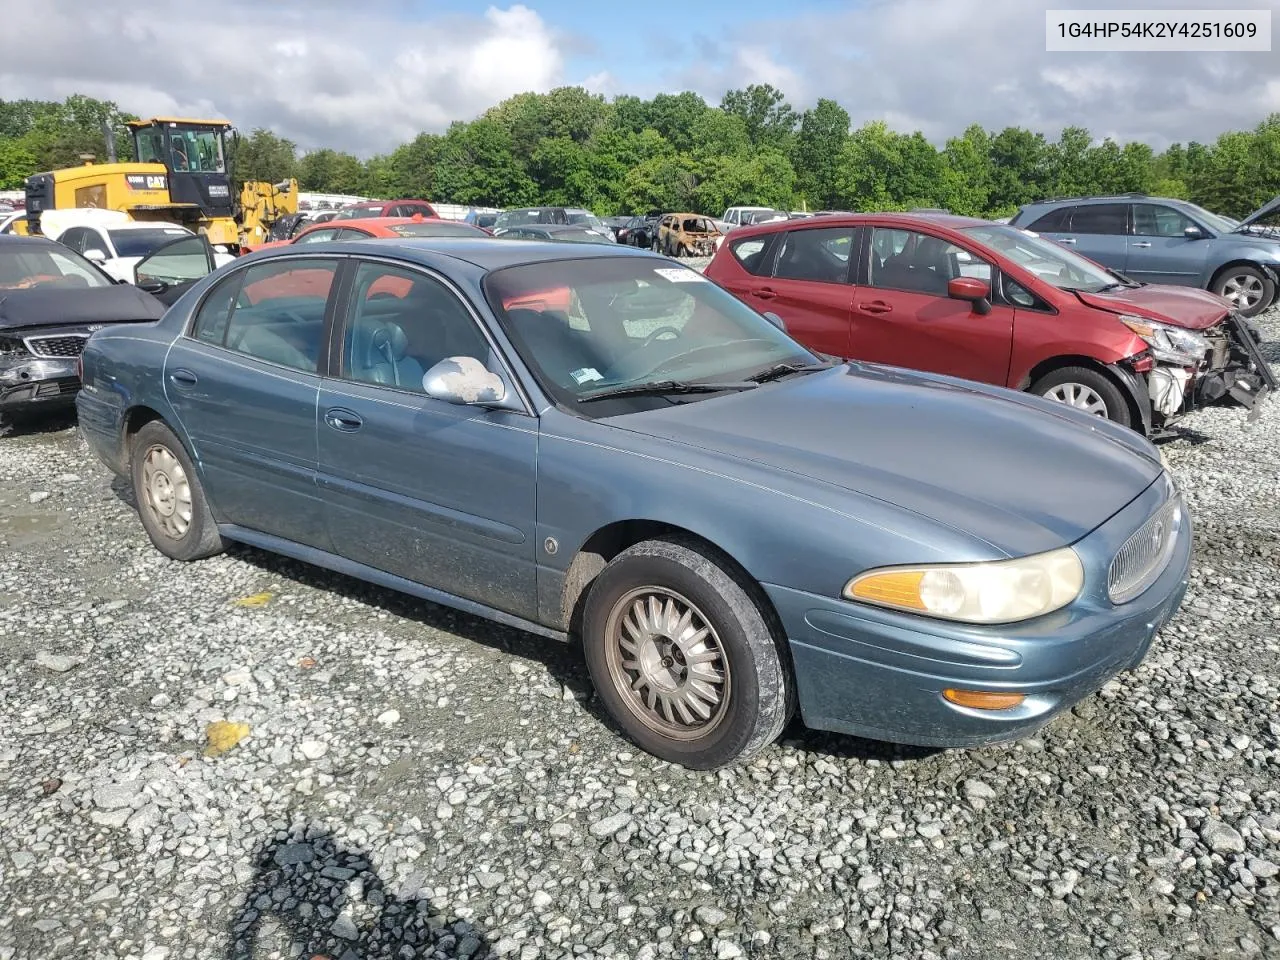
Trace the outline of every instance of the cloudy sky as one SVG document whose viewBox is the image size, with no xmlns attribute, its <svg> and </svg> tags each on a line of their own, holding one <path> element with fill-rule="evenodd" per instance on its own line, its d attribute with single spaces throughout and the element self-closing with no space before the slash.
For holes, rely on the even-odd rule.
<svg viewBox="0 0 1280 960">
<path fill-rule="evenodd" d="M 1144 140 L 1159 148 L 1174 140 L 1211 139 L 1224 130 L 1250 127 L 1280 108 L 1280 53 L 1218 54 L 1120 53 L 1045 53 L 1045 8 L 1250 6 L 1270 9 L 1280 29 L 1280 0 L 1132 0 L 1120 4 L 1099 0 L 726 0 L 499 0 L 492 5 L 464 0 L 224 0 L 212 3 L 136 0 L 119 6 L 95 0 L 3 0 L 6 43 L 0 62 L 0 98 L 59 98 L 76 91 L 111 100 L 139 115 L 172 114 L 225 117 L 244 130 L 264 125 L 306 147 L 333 146 L 365 156 L 390 149 L 422 130 L 438 131 L 518 92 L 578 83 L 608 96 L 694 89 L 714 104 L 725 90 L 755 82 L 772 82 L 801 108 L 824 96 L 838 100 L 858 123 L 881 118 L 898 130 L 919 130 L 939 142 L 974 121 L 992 128 L 1023 124 L 1055 135 L 1065 124 L 1085 125 L 1097 136 Z"/>
</svg>

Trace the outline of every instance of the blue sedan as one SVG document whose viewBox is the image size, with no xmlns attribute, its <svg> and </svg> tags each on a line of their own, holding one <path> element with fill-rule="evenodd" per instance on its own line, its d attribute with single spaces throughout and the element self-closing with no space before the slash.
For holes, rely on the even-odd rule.
<svg viewBox="0 0 1280 960">
<path fill-rule="evenodd" d="M 808 726 L 912 744 L 963 747 L 1025 736 L 1141 658 L 1185 593 L 1191 550 L 1191 517 L 1153 447 L 1135 433 L 1035 397 L 950 378 L 820 357 L 703 276 L 670 260 L 627 247 L 471 239 L 335 242 L 318 249 L 291 247 L 246 256 L 199 282 L 159 322 L 97 332 L 84 351 L 80 426 L 98 456 L 134 484 L 142 523 L 158 550 L 181 561 L 211 556 L 235 540 L 555 638 L 580 641 L 599 697 L 629 736 L 657 757 L 707 769 L 752 755 L 774 741 L 797 708 Z"/>
</svg>

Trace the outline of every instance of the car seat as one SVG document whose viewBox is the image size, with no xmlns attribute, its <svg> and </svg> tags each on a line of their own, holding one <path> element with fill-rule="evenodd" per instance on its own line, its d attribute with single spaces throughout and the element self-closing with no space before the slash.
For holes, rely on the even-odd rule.
<svg viewBox="0 0 1280 960">
<path fill-rule="evenodd" d="M 407 355 L 408 339 L 403 329 L 396 323 L 384 320 L 361 320 L 354 329 L 350 349 L 350 373 L 354 378 L 364 382 L 420 389 L 425 370 L 419 361 Z"/>
</svg>

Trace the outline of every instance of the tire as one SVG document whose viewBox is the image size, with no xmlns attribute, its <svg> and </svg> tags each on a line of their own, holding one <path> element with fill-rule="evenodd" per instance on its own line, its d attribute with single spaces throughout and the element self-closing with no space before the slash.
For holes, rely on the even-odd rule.
<svg viewBox="0 0 1280 960">
<path fill-rule="evenodd" d="M 145 424 L 133 438 L 130 456 L 131 478 L 141 521 L 154 546 L 162 553 L 175 560 L 192 561 L 217 554 L 225 549 L 201 486 L 197 472 L 181 442 L 167 425 L 157 420 Z"/>
<path fill-rule="evenodd" d="M 777 738 L 795 710 L 795 693 L 780 635 L 739 577 L 701 548 L 678 540 L 649 540 L 619 554 L 598 576 L 589 593 L 582 622 L 585 658 L 598 695 L 614 719 L 635 743 L 658 758 L 694 769 L 711 769 L 751 757 Z M 666 631 L 646 629 L 650 624 L 668 625 Z M 689 683 L 692 672 L 699 671 L 698 686 Z M 699 658 L 691 664 L 685 660 L 687 650 Z M 676 696 L 661 698 L 663 688 Z"/>
<path fill-rule="evenodd" d="M 1211 287 L 1212 292 L 1228 299 L 1243 316 L 1252 317 L 1267 309 L 1275 298 L 1276 287 L 1274 282 L 1256 267 L 1245 265 L 1236 265 L 1224 269 L 1215 277 Z"/>
<path fill-rule="evenodd" d="M 1131 425 L 1131 412 L 1127 401 L 1119 386 L 1107 376 L 1095 370 L 1084 367 L 1073 366 L 1057 369 L 1047 374 L 1031 386 L 1030 392 L 1043 398 L 1065 403 L 1127 427 Z"/>
</svg>

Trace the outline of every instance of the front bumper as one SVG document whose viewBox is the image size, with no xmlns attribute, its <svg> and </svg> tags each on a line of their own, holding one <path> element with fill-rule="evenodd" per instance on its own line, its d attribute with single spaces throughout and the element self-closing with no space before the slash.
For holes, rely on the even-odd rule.
<svg viewBox="0 0 1280 960">
<path fill-rule="evenodd" d="M 63 407 L 73 404 L 80 385 L 75 358 L 44 359 L 27 356 L 0 358 L 0 410 L 8 412 L 25 409 Z"/>
<path fill-rule="evenodd" d="M 1229 397 L 1250 410 L 1250 420 L 1255 419 L 1261 412 L 1263 400 L 1277 388 L 1277 381 L 1261 351 L 1252 324 L 1234 311 L 1221 324 L 1221 341 L 1213 353 L 1209 368 L 1200 373 L 1196 381 L 1194 399 L 1197 404 L 1211 403 Z"/>
<path fill-rule="evenodd" d="M 1182 504 L 1183 521 L 1170 561 L 1157 580 L 1134 600 L 1116 607 L 1106 595 L 1107 568 L 1118 549 L 1168 498 L 1163 479 L 1159 480 L 1113 518 L 1075 545 L 1087 571 L 1082 596 L 1064 609 L 1029 622 L 988 628 L 933 620 L 770 585 L 765 586 L 789 636 L 803 720 L 810 727 L 898 743 L 946 747 L 976 746 L 1024 737 L 1099 688 L 1114 674 L 1139 664 L 1156 633 L 1176 613 L 1187 588 L 1192 538 L 1190 516 Z M 941 696 L 946 688 L 1025 693 L 1024 702 L 1011 710 L 989 711 L 958 707 Z"/>
</svg>

